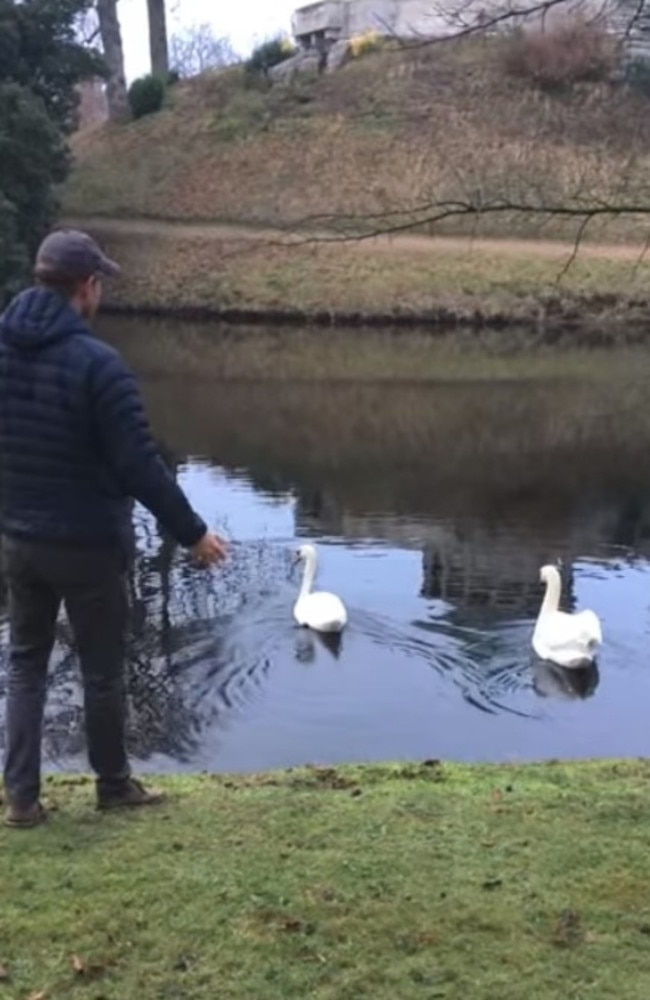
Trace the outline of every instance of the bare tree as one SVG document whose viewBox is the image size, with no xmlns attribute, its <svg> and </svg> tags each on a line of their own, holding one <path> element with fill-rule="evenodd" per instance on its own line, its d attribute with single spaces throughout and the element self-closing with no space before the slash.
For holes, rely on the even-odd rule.
<svg viewBox="0 0 650 1000">
<path fill-rule="evenodd" d="M 79 16 L 76 23 L 76 32 L 80 42 L 85 46 L 101 49 L 101 36 L 96 5 L 92 4 L 83 10 Z"/>
<path fill-rule="evenodd" d="M 96 7 L 99 31 L 101 38 L 103 53 L 109 72 L 106 84 L 106 94 L 110 119 L 114 121 L 125 120 L 129 115 L 121 31 L 117 11 L 117 0 L 97 0 Z"/>
<path fill-rule="evenodd" d="M 153 74 L 166 77 L 169 71 L 169 58 L 166 19 L 165 0 L 147 0 L 151 70 Z"/>
<path fill-rule="evenodd" d="M 198 75 L 210 69 L 215 69 L 234 64 L 238 58 L 227 38 L 216 36 L 211 25 L 207 23 L 187 27 L 183 32 L 173 35 L 170 42 L 170 64 L 183 77 L 190 77 Z"/>
</svg>

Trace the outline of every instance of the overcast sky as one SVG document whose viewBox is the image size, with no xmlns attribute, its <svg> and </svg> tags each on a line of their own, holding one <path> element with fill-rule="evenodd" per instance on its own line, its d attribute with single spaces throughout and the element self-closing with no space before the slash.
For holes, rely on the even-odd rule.
<svg viewBox="0 0 650 1000">
<path fill-rule="evenodd" d="M 292 11 L 307 0 L 230 0 L 214 4 L 214 13 L 210 14 L 211 5 L 205 0 L 167 0 L 168 32 L 170 36 L 184 26 L 209 22 L 218 37 L 228 36 L 235 51 L 245 56 L 255 44 L 281 32 L 290 33 L 290 19 Z M 118 7 L 123 37 L 126 73 L 129 81 L 150 71 L 147 33 L 146 0 L 120 0 Z"/>
</svg>

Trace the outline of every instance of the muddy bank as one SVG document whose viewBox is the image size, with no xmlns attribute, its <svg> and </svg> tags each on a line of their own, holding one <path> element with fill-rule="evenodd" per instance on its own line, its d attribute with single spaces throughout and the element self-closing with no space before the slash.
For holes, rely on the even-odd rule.
<svg viewBox="0 0 650 1000">
<path fill-rule="evenodd" d="M 606 347 L 643 344 L 650 339 L 650 301 L 641 307 L 619 300 L 608 309 L 603 309 L 597 300 L 581 302 L 582 312 L 577 316 L 575 308 L 562 308 L 545 311 L 541 308 L 527 315 L 521 313 L 459 312 L 443 308 L 418 312 L 348 312 L 341 310 L 310 310 L 279 308 L 235 307 L 197 304 L 129 303 L 109 298 L 102 309 L 107 315 L 149 318 L 162 318 L 202 323 L 216 321 L 239 326 L 304 327 L 370 330 L 391 330 L 396 333 L 417 330 L 440 336 L 460 330 L 474 333 L 479 339 L 482 332 L 501 331 L 519 334 L 521 346 L 548 345 L 566 342 L 574 346 Z"/>
</svg>

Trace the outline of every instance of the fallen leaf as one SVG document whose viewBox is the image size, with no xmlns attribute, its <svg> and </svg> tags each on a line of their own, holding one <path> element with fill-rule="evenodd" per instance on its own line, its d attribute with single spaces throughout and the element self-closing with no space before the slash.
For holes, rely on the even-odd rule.
<svg viewBox="0 0 650 1000">
<path fill-rule="evenodd" d="M 6 981 L 10 978 L 8 969 L 0 963 L 0 982 Z"/>
<path fill-rule="evenodd" d="M 47 991 L 39 991 L 31 994 L 28 998 L 28 1000 L 47 1000 Z"/>
<path fill-rule="evenodd" d="M 71 963 L 74 970 L 77 974 L 82 975 L 85 973 L 86 969 L 85 964 L 81 958 L 77 954 L 72 957 Z"/>
</svg>

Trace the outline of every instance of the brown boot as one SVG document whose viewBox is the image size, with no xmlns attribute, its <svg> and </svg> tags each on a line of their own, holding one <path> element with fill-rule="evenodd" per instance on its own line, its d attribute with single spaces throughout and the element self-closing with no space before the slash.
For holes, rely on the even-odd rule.
<svg viewBox="0 0 650 1000">
<path fill-rule="evenodd" d="M 48 817 L 47 812 L 41 803 L 38 802 L 28 807 L 10 806 L 7 810 L 4 819 L 4 825 L 11 828 L 18 829 L 30 829 L 40 825 L 46 821 Z"/>
<path fill-rule="evenodd" d="M 125 782 L 123 787 L 117 791 L 108 793 L 98 793 L 97 808 L 103 810 L 131 807 L 136 807 L 159 804 L 165 801 L 166 797 L 164 793 L 156 789 L 146 789 L 139 780 L 131 778 Z"/>
</svg>

